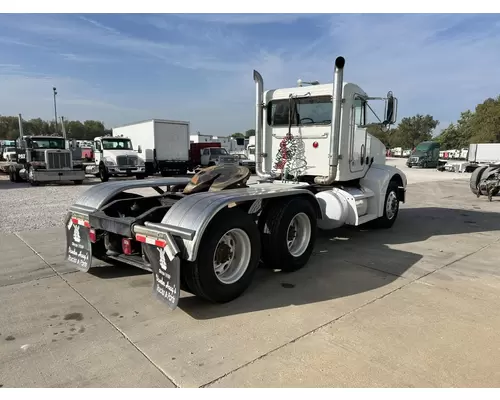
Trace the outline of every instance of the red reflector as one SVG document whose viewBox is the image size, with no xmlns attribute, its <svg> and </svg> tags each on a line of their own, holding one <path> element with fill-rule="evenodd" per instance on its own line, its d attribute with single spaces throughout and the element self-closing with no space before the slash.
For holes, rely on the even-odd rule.
<svg viewBox="0 0 500 400">
<path fill-rule="evenodd" d="M 90 224 L 89 222 L 85 220 L 81 220 L 77 218 L 73 217 L 72 216 L 71 220 L 73 224 L 77 225 L 81 225 L 87 228 L 90 228 Z"/>
<path fill-rule="evenodd" d="M 313 146 L 314 148 L 318 148 L 319 145 L 317 141 L 316 140 L 313 144 Z"/>
<path fill-rule="evenodd" d="M 95 229 L 90 229 L 89 232 L 89 236 L 90 240 L 92 243 L 96 243 L 96 234 Z"/>
<path fill-rule="evenodd" d="M 154 246 L 164 248 L 167 244 L 165 240 L 161 239 L 157 239 L 140 234 L 136 234 L 136 240 L 142 243 L 154 245 Z"/>
<path fill-rule="evenodd" d="M 131 255 L 132 253 L 132 249 L 131 240 L 126 238 L 123 238 L 122 241 L 122 247 L 123 253 L 127 255 Z"/>
</svg>

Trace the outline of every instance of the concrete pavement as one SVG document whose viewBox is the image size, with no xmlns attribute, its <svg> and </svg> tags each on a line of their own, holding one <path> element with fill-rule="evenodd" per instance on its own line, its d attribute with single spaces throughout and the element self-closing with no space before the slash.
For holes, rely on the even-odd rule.
<svg viewBox="0 0 500 400">
<path fill-rule="evenodd" d="M 477 199 L 470 193 L 466 179 L 450 180 L 451 173 L 436 173 L 447 178 L 444 183 L 423 179 L 409 187 L 407 201 L 393 230 L 379 232 L 343 228 L 320 237 L 308 267 L 293 274 L 260 271 L 252 287 L 244 296 L 229 304 L 211 305 L 185 294 L 178 310 L 171 312 L 152 297 L 152 277 L 137 269 L 103 266 L 86 275 L 63 263 L 64 237 L 62 228 L 0 236 L 0 301 L 0 385 L 7 387 L 128 387 L 151 386 L 166 387 L 317 386 L 357 387 L 376 386 L 497 387 L 500 383 L 500 313 L 498 309 L 500 278 L 497 262 L 500 250 L 500 200 L 489 203 L 485 198 Z"/>
</svg>

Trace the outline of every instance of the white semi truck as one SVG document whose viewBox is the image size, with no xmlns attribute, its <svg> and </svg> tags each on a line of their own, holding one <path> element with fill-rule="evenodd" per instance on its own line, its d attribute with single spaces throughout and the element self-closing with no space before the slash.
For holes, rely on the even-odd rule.
<svg viewBox="0 0 500 400">
<path fill-rule="evenodd" d="M 150 176 L 159 171 L 164 176 L 169 176 L 175 173 L 183 175 L 187 173 L 189 161 L 190 133 L 190 123 L 186 121 L 178 121 L 159 119 L 150 119 L 152 120 L 143 121 L 113 128 L 112 132 L 114 137 L 122 135 L 130 139 L 141 156 L 144 160 L 146 167 L 146 171 Z"/>
<path fill-rule="evenodd" d="M 386 109 L 381 126 L 387 127 L 396 122 L 397 101 L 390 91 L 386 98 L 372 98 L 356 84 L 343 82 L 344 57 L 338 57 L 335 62 L 334 83 L 264 91 L 262 76 L 254 70 L 256 88 L 255 133 L 257 182 L 249 183 L 249 169 L 238 166 L 215 166 L 202 170 L 191 179 L 177 177 L 135 182 L 127 181 L 106 183 L 89 188 L 69 209 L 66 221 L 67 259 L 83 271 L 91 269 L 93 258 L 113 263 L 118 260 L 153 272 L 153 292 L 173 310 L 178 306 L 181 289 L 212 302 L 221 303 L 231 301 L 244 293 L 251 283 L 260 261 L 265 267 L 290 272 L 302 268 L 311 257 L 318 229 L 330 230 L 346 224 L 356 226 L 368 223 L 380 228 L 390 228 L 397 219 L 400 203 L 405 201 L 407 178 L 401 170 L 385 164 L 385 147 L 379 140 L 367 133 L 366 115 L 369 111 L 368 102 L 379 100 L 385 101 Z M 143 196 L 125 192 L 140 187 L 152 187 L 159 193 L 155 196 Z"/>
<path fill-rule="evenodd" d="M 132 141 L 126 137 L 103 136 L 94 138 L 94 164 L 85 167 L 85 173 L 94 175 L 100 178 L 102 182 L 107 182 L 110 177 L 127 176 L 134 176 L 138 179 L 143 179 L 147 176 L 145 163 L 137 151 L 133 149 Z"/>
</svg>

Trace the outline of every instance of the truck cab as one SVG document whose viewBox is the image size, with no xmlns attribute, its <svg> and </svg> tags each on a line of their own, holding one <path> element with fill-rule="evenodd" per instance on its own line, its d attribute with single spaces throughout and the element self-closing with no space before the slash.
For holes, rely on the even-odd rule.
<svg viewBox="0 0 500 400">
<path fill-rule="evenodd" d="M 226 164 L 233 164 L 238 165 L 239 159 L 233 155 L 229 154 L 229 152 L 223 147 L 207 147 L 202 150 L 201 157 L 201 163 L 202 167 L 206 167 L 210 166 Z"/>
<path fill-rule="evenodd" d="M 418 144 L 407 160 L 406 165 L 410 168 L 417 166 L 423 168 L 436 168 L 439 166 L 440 146 L 439 142 L 431 141 L 425 141 Z"/>
<path fill-rule="evenodd" d="M 9 172 L 11 181 L 16 182 L 25 180 L 36 186 L 39 182 L 68 181 L 74 181 L 75 184 L 81 184 L 85 177 L 84 171 L 80 168 L 74 168 L 73 163 L 72 152 L 67 147 L 66 141 L 63 137 L 57 136 L 36 136 L 22 136 L 17 151 L 17 163 L 12 164 Z"/>
<path fill-rule="evenodd" d="M 110 177 L 125 176 L 134 176 L 138 179 L 144 179 L 147 175 L 144 160 L 140 157 L 138 152 L 133 149 L 132 141 L 129 138 L 123 137 L 104 136 L 94 138 L 94 146 L 95 150 L 94 157 L 94 165 L 86 168 L 86 172 L 95 175 L 100 178 L 102 182 L 108 181 Z"/>
<path fill-rule="evenodd" d="M 2 158 L 6 161 L 15 161 L 16 159 L 16 148 L 14 147 L 4 147 L 1 156 L 2 154 Z"/>
</svg>

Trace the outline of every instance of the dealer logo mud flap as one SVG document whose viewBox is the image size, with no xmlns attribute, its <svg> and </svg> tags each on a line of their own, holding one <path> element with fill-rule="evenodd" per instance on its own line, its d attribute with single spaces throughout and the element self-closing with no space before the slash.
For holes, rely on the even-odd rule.
<svg viewBox="0 0 500 400">
<path fill-rule="evenodd" d="M 70 219 L 66 227 L 66 242 L 67 246 L 66 251 L 66 260 L 76 265 L 79 270 L 86 272 L 90 269 L 92 261 L 92 252 L 91 243 L 89 235 L 89 229 L 83 226 L 73 223 L 71 219 Z"/>
<path fill-rule="evenodd" d="M 148 244 L 144 246 L 145 251 L 150 263 L 153 274 L 154 283 L 153 284 L 153 294 L 161 301 L 167 304 L 172 311 L 177 307 L 180 296 L 180 259 L 177 257 L 178 249 L 172 250 L 167 240 L 167 245 L 163 248 Z"/>
</svg>

